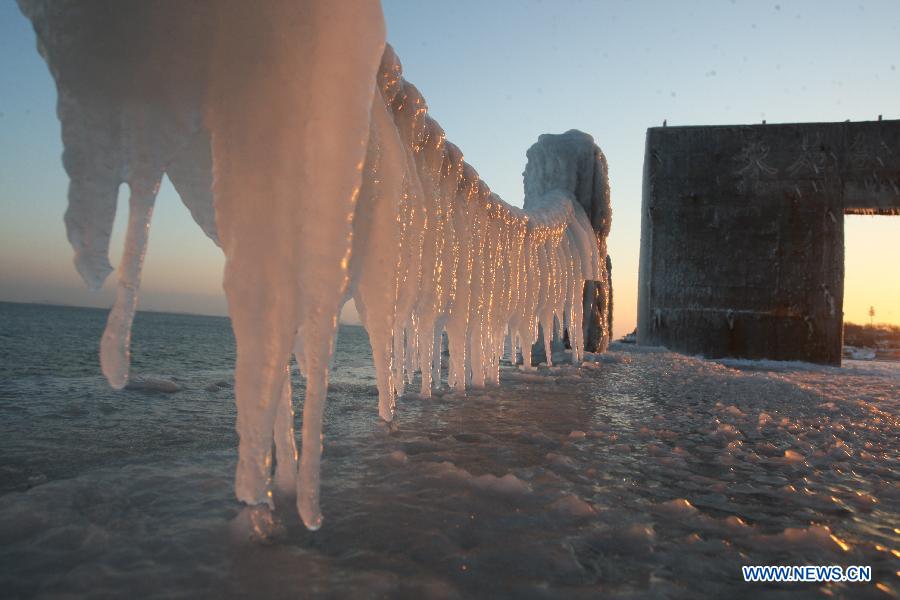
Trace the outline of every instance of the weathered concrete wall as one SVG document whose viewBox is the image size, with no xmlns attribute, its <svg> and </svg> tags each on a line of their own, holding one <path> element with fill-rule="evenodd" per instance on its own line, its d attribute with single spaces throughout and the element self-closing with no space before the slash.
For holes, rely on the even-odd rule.
<svg viewBox="0 0 900 600">
<path fill-rule="evenodd" d="M 841 364 L 843 269 L 843 213 L 900 214 L 900 121 L 871 122 L 651 128 L 647 132 L 644 172 L 637 342 L 715 357 L 732 356 Z"/>
</svg>

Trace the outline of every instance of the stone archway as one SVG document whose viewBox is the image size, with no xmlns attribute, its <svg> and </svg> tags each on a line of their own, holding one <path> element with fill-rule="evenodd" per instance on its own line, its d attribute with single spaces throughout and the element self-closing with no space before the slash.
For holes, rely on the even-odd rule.
<svg viewBox="0 0 900 600">
<path fill-rule="evenodd" d="M 645 151 L 638 313 L 638 343 L 711 356 L 730 356 L 840 364 L 843 320 L 842 310 L 844 269 L 843 214 L 900 214 L 900 120 L 870 122 L 649 128 Z"/>
</svg>

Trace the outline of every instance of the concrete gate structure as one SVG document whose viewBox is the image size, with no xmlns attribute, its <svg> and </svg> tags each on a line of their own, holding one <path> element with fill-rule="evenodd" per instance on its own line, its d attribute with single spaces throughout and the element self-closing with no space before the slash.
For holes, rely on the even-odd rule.
<svg viewBox="0 0 900 600">
<path fill-rule="evenodd" d="M 900 120 L 862 122 L 670 127 L 650 128 L 647 133 L 644 166 L 638 308 L 638 344 L 662 345 L 676 351 L 713 357 L 737 357 L 803 361 L 839 365 L 842 351 L 844 260 L 843 214 L 900 214 Z M 900 269 L 893 260 L 884 267 L 898 277 Z"/>
</svg>

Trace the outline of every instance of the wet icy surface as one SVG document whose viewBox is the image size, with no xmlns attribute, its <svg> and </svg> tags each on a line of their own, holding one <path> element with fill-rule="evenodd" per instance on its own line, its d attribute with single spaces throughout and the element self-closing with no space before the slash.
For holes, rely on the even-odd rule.
<svg viewBox="0 0 900 600">
<path fill-rule="evenodd" d="M 148 385 L 119 393 L 108 390 L 96 366 L 96 339 L 105 317 L 97 311 L 0 304 L 0 587 L 6 596 L 135 595 L 318 597 L 648 597 L 824 595 L 883 598 L 897 593 L 900 544 L 900 469 L 897 438 L 900 371 L 897 364 L 850 362 L 842 370 L 802 364 L 704 360 L 620 344 L 581 371 L 567 366 L 525 374 L 505 366 L 500 387 L 462 396 L 447 392 L 428 400 L 410 394 L 400 399 L 397 422 L 389 427 L 377 422 L 377 395 L 364 331 L 342 327 L 327 409 L 322 499 L 327 518 L 320 532 L 306 532 L 289 502 L 279 503 L 280 530 L 265 544 L 247 542 L 249 515 L 234 502 L 232 486 L 236 452 L 233 391 L 228 366 L 234 358 L 227 320 L 140 313 L 135 324 L 134 370 Z M 816 564 L 871 565 L 878 584 L 769 585 L 741 583 L 741 564 Z"/>
</svg>

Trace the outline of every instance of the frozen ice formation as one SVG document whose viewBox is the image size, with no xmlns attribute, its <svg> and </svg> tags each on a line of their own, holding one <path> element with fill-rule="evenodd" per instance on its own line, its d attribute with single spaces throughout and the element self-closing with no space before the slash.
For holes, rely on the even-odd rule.
<svg viewBox="0 0 900 600">
<path fill-rule="evenodd" d="M 153 205 L 162 174 L 167 174 L 199 225 L 225 252 L 224 286 L 237 345 L 235 388 L 240 445 L 235 487 L 237 498 L 249 505 L 273 506 L 271 487 L 296 492 L 298 509 L 308 529 L 320 527 L 319 486 L 323 411 L 340 307 L 353 297 L 371 341 L 377 376 L 380 417 L 392 420 L 397 397 L 420 371 L 422 395 L 440 384 L 442 339 L 446 333 L 450 360 L 447 384 L 457 391 L 499 383 L 499 358 L 520 351 L 524 370 L 531 370 L 531 348 L 541 330 L 548 363 L 551 341 L 567 333 L 575 363 L 583 357 L 586 329 L 597 332 L 592 349 L 608 344 L 606 242 L 611 217 L 606 161 L 589 135 L 573 130 L 561 135 L 542 135 L 527 153 L 524 210 L 504 203 L 479 177 L 429 114 L 419 90 L 403 79 L 399 59 L 386 43 L 383 18 L 378 1 L 272 0 L 256 4 L 236 0 L 184 3 L 18 0 L 37 31 L 39 49 L 57 82 L 65 167 L 71 179 L 66 224 L 78 271 L 90 287 L 99 287 L 110 271 L 108 248 L 119 184 L 128 183 L 131 192 L 129 222 L 117 293 L 101 343 L 101 367 L 113 388 L 128 382 L 129 342 Z M 306 380 L 301 453 L 294 440 L 289 364 L 292 355 Z M 593 323 L 583 324 L 586 309 Z"/>
<path fill-rule="evenodd" d="M 216 241 L 211 189 L 211 161 L 208 132 L 202 128 L 206 65 L 201 54 L 189 56 L 183 51 L 192 40 L 202 46 L 211 29 L 201 26 L 211 11 L 200 6 L 178 11 L 184 18 L 176 18 L 174 6 L 136 2 L 118 3 L 114 1 L 84 3 L 74 0 L 21 0 L 18 5 L 34 25 L 40 50 L 57 84 L 59 116 L 64 147 L 63 163 L 70 179 L 65 226 L 75 254 L 74 265 L 89 287 L 98 290 L 112 269 L 107 255 L 120 184 L 127 183 L 130 191 L 130 209 L 125 250 L 119 267 L 117 296 L 101 344 L 101 361 L 104 374 L 115 389 L 127 384 L 131 325 L 137 305 L 140 277 L 154 202 L 163 173 L 167 173 L 200 227 Z"/>
<path fill-rule="evenodd" d="M 420 394 L 427 396 L 439 382 L 442 334 L 446 332 L 449 354 L 448 384 L 456 390 L 499 383 L 499 362 L 509 339 L 511 350 L 522 350 L 523 369 L 531 369 L 531 347 L 541 326 L 545 347 L 566 328 L 576 362 L 582 358 L 584 298 L 583 281 L 596 282 L 602 302 L 606 302 L 605 242 L 610 216 L 605 160 L 589 135 L 573 130 L 561 135 L 543 135 L 527 152 L 524 210 L 508 205 L 491 191 L 427 112 L 425 101 L 415 87 L 403 79 L 399 61 L 389 45 L 382 59 L 368 149 L 354 229 L 349 296 L 353 297 L 371 340 L 377 374 L 381 418 L 392 419 L 396 394 L 402 393 L 416 370 L 421 372 Z M 583 206 L 596 213 L 597 233 Z"/>
</svg>

